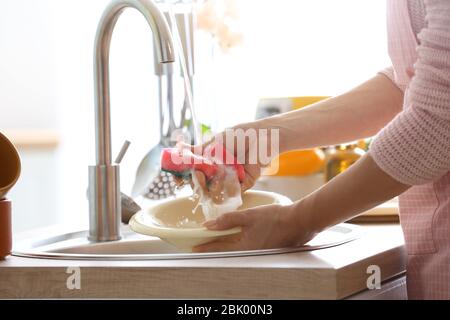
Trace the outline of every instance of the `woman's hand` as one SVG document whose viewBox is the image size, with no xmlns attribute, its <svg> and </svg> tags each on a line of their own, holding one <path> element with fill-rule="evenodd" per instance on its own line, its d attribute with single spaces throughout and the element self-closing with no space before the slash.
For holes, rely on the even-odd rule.
<svg viewBox="0 0 450 320">
<path fill-rule="evenodd" d="M 206 149 L 209 144 L 214 143 L 218 143 L 224 145 L 229 153 L 235 157 L 239 163 L 243 165 L 245 173 L 245 177 L 241 184 L 241 191 L 243 192 L 253 187 L 260 176 L 262 168 L 270 164 L 270 160 L 274 158 L 277 154 L 277 150 L 272 149 L 270 138 L 270 132 L 273 128 L 271 127 L 270 122 L 266 123 L 261 121 L 257 121 L 239 125 L 218 134 L 211 140 L 205 143 L 201 146 L 191 146 L 193 153 Z M 213 194 L 218 190 L 211 190 L 212 185 L 207 185 L 205 176 L 202 172 L 196 171 L 195 173 L 197 180 L 205 193 L 211 192 Z M 264 159 L 260 159 L 261 148 L 270 152 L 270 156 L 265 154 Z M 260 134 L 260 130 L 264 130 L 266 134 Z M 275 144 L 279 144 L 277 140 Z M 228 141 L 232 139 L 235 141 Z"/>
<path fill-rule="evenodd" d="M 236 227 L 241 227 L 241 233 L 227 237 L 221 240 L 201 245 L 193 248 L 193 252 L 237 251 L 246 250 L 267 249 L 303 245 L 314 237 L 316 233 L 312 230 L 310 230 L 307 223 L 308 219 L 302 220 L 298 213 L 294 212 L 292 206 L 269 205 L 224 214 L 216 219 L 205 222 L 204 226 L 211 230 L 224 230 Z"/>
</svg>

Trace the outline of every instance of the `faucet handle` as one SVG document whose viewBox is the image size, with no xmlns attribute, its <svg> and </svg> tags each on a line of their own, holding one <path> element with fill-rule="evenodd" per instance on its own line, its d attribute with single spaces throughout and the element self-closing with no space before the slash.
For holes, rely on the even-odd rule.
<svg viewBox="0 0 450 320">
<path fill-rule="evenodd" d="M 128 222 L 135 213 L 141 210 L 141 207 L 129 196 L 122 192 L 120 193 L 121 209 L 121 218 L 122 222 L 127 224 Z M 128 149 L 131 143 L 126 139 L 120 150 L 115 160 L 115 164 L 120 164 Z"/>
<path fill-rule="evenodd" d="M 120 164 L 128 149 L 131 143 L 130 141 L 126 140 L 125 141 L 120 150 L 118 155 L 117 156 L 115 160 L 115 163 Z"/>
</svg>

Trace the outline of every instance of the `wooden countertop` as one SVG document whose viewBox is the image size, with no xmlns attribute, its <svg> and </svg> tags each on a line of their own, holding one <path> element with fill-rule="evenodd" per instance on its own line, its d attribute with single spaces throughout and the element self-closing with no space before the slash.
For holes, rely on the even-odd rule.
<svg viewBox="0 0 450 320">
<path fill-rule="evenodd" d="M 380 267 L 383 281 L 405 272 L 405 253 L 402 233 L 399 225 L 391 224 L 378 225 L 362 225 L 362 237 L 344 245 L 314 251 L 262 256 L 203 259 L 137 261 L 85 261 L 51 260 L 12 257 L 0 262 L 0 298 L 181 298 L 226 298 L 319 299 L 340 299 L 366 289 L 368 276 L 367 269 L 372 264 Z M 70 274 L 66 273 L 68 267 L 80 267 L 81 277 L 81 290 L 68 290 L 66 284 Z"/>
</svg>

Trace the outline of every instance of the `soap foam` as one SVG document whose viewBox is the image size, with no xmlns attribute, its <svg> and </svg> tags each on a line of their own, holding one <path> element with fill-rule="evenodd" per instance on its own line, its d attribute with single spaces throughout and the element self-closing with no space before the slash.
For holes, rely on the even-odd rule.
<svg viewBox="0 0 450 320">
<path fill-rule="evenodd" d="M 194 200 L 199 200 L 196 206 L 193 210 L 194 213 L 200 205 L 206 220 L 214 219 L 225 213 L 233 211 L 239 208 L 242 204 L 241 188 L 236 171 L 231 167 L 223 165 L 219 165 L 219 173 L 208 182 L 208 186 L 209 192 L 207 193 L 202 189 L 196 175 L 192 173 L 193 190 L 194 194 L 192 198 Z"/>
</svg>

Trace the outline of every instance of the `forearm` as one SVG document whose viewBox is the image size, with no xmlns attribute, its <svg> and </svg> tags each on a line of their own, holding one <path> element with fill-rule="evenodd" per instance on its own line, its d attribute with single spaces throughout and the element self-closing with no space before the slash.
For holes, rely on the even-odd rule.
<svg viewBox="0 0 450 320">
<path fill-rule="evenodd" d="M 303 149 L 341 143 L 356 140 L 374 135 L 394 117 L 401 110 L 403 94 L 385 75 L 378 75 L 352 90 L 342 95 L 319 102 L 313 105 L 256 122 L 257 126 L 263 128 L 278 128 L 280 132 L 280 152 L 296 149 Z"/>
<path fill-rule="evenodd" d="M 336 177 L 319 189 L 305 198 L 291 205 L 288 209 L 295 223 L 300 226 L 307 226 L 307 228 L 315 232 L 319 232 L 328 227 L 345 221 L 394 197 L 406 191 L 410 186 L 401 183 L 391 177 L 379 168 L 369 154 L 367 154 L 347 170 Z"/>
</svg>

